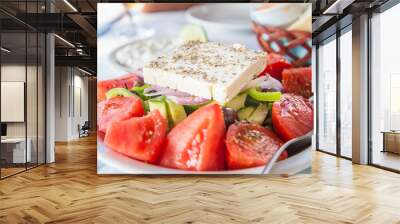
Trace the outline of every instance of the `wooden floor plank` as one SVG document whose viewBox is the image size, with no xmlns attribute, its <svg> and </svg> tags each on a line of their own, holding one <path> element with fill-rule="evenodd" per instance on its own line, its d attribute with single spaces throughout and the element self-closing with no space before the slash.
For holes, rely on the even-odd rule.
<svg viewBox="0 0 400 224">
<path fill-rule="evenodd" d="M 267 176 L 177 176 L 133 176 L 129 175 L 103 176 L 96 175 L 96 140 L 94 136 L 73 142 L 56 144 L 56 163 L 43 166 L 0 181 L 0 223 L 212 223 L 400 223 L 400 175 L 368 166 L 354 165 L 349 161 L 317 152 L 313 156 L 313 174 L 304 174 L 291 177 Z"/>
</svg>

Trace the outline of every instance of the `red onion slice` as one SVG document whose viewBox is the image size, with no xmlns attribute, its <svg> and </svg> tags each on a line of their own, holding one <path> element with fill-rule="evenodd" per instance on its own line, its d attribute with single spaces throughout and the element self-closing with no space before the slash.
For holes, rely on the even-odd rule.
<svg viewBox="0 0 400 224">
<path fill-rule="evenodd" d="M 259 86 L 259 84 L 267 80 L 269 76 L 265 75 L 263 76 L 261 76 L 256 78 L 252 80 L 243 87 L 241 91 L 242 91 L 255 87 Z"/>
<path fill-rule="evenodd" d="M 167 98 L 174 101 L 175 103 L 183 105 L 197 105 L 205 103 L 209 101 L 209 100 L 204 98 L 193 96 L 183 97 L 171 96 L 167 96 Z"/>
<path fill-rule="evenodd" d="M 261 89 L 262 90 L 270 90 L 272 89 L 278 91 L 282 91 L 283 88 L 281 83 L 280 81 L 269 76 L 268 79 L 260 83 L 259 86 Z"/>
<path fill-rule="evenodd" d="M 185 97 L 190 97 L 191 95 L 187 93 L 171 89 L 167 87 L 162 87 L 155 85 L 145 89 L 144 91 L 144 95 L 147 96 L 152 96 L 163 95 L 168 96 Z"/>
<path fill-rule="evenodd" d="M 165 95 L 169 96 L 184 97 L 190 97 L 191 95 L 187 93 L 178 91 L 176 90 L 169 90 L 171 91 L 165 94 Z"/>
<path fill-rule="evenodd" d="M 165 88 L 160 87 L 156 85 L 153 85 L 149 87 L 145 89 L 144 88 L 144 93 L 156 92 L 161 91 Z"/>
<path fill-rule="evenodd" d="M 154 96 L 167 95 L 165 94 L 169 92 L 169 90 L 161 90 L 159 91 L 153 91 L 155 92 L 151 91 L 145 93 L 144 91 L 144 95 L 150 97 Z"/>
</svg>

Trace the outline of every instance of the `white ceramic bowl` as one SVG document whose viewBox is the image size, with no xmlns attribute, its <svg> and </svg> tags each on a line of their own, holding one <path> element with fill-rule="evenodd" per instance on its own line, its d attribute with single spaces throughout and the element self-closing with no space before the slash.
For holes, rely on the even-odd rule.
<svg viewBox="0 0 400 224">
<path fill-rule="evenodd" d="M 243 3 L 210 3 L 208 4 L 202 4 L 194 6 L 188 9 L 186 13 L 186 16 L 189 22 L 196 24 L 201 25 L 206 29 L 213 28 L 213 29 L 244 30 L 249 30 L 251 27 L 250 10 L 255 4 Z"/>
<path fill-rule="evenodd" d="M 259 24 L 266 26 L 281 27 L 287 27 L 301 16 L 306 10 L 309 5 L 302 3 L 297 4 L 293 3 L 277 3 L 272 7 L 260 10 L 255 10 L 263 3 L 259 3 L 259 4 L 252 6 L 250 15 L 252 20 Z"/>
<path fill-rule="evenodd" d="M 188 171 L 168 168 L 160 166 L 149 164 L 130 158 L 105 147 L 101 140 L 98 140 L 97 148 L 97 155 L 98 161 L 102 164 L 103 168 L 98 170 L 98 174 L 261 174 L 264 166 L 262 166 L 251 168 L 235 170 L 217 171 L 204 172 L 194 171 Z M 311 165 L 311 153 L 312 151 L 311 146 L 298 153 L 282 161 L 276 162 L 269 174 L 283 174 L 292 175 L 309 169 Z"/>
<path fill-rule="evenodd" d="M 171 51 L 180 44 L 179 40 L 174 40 L 170 38 L 148 37 L 135 39 L 131 42 L 125 44 L 113 50 L 110 55 L 110 60 L 119 68 L 125 71 L 130 72 L 134 72 L 139 69 L 143 68 L 144 64 L 157 57 L 163 54 L 167 53 Z M 146 47 L 153 50 L 152 54 L 144 54 L 143 51 L 140 56 L 139 53 L 133 54 L 133 48 L 140 48 L 144 46 L 148 42 L 159 44 L 154 44 L 150 47 Z"/>
</svg>

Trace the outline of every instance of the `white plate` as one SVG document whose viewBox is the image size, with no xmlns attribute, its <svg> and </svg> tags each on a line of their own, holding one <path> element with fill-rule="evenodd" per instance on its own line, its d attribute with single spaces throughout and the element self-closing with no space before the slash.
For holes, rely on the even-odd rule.
<svg viewBox="0 0 400 224">
<path fill-rule="evenodd" d="M 102 165 L 107 167 L 104 170 L 98 169 L 98 174 L 261 174 L 264 166 L 252 168 L 236 170 L 203 172 L 195 171 L 187 171 L 167 168 L 142 162 L 128 157 L 109 149 L 98 139 L 97 147 L 98 145 L 97 156 L 98 160 Z M 276 163 L 269 174 L 285 174 L 292 175 L 309 169 L 311 165 L 311 146 L 302 151 L 282 161 Z"/>
<path fill-rule="evenodd" d="M 211 28 L 216 29 L 243 30 L 250 30 L 251 28 L 250 10 L 253 4 L 247 3 L 211 3 L 207 4 L 203 4 L 194 6 L 188 9 L 186 13 L 186 16 L 189 22 L 203 26 L 208 32 Z"/>
</svg>

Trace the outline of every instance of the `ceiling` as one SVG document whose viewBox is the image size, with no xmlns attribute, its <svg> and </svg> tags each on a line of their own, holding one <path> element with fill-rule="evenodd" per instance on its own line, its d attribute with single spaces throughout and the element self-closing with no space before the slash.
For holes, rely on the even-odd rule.
<svg viewBox="0 0 400 224">
<path fill-rule="evenodd" d="M 7 54 L 7 58 L 14 61 L 23 59 L 26 54 L 28 58 L 33 58 L 37 49 L 33 42 L 37 40 L 31 40 L 35 37 L 37 32 L 52 32 L 56 33 L 55 43 L 56 65 L 69 65 L 78 66 L 88 71 L 93 74 L 96 74 L 96 49 L 97 1 L 93 0 L 68 0 L 69 5 L 63 0 L 47 0 L 47 6 L 45 0 L 0 0 L 0 18 L 2 34 L 2 45 L 13 50 Z M 25 40 L 25 30 L 34 32 L 35 35 L 27 34 L 27 40 Z M 51 9 L 52 13 L 48 13 Z M 29 43 L 26 45 L 25 41 Z"/>
<path fill-rule="evenodd" d="M 368 12 L 373 12 L 380 7 L 386 3 L 390 1 L 397 1 L 395 0 L 330 0 L 324 1 L 318 0 L 313 2 L 313 12 L 312 27 L 313 43 L 318 43 L 323 40 L 335 33 L 339 28 L 339 30 L 351 24 L 354 17 L 357 17 L 362 14 Z"/>
</svg>

